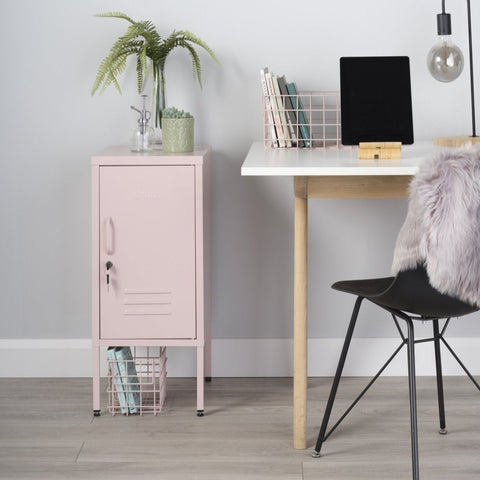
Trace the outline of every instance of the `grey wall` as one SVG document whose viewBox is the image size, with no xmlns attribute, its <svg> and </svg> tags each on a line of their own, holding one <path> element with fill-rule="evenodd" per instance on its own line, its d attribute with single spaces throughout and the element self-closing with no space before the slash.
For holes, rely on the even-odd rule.
<svg viewBox="0 0 480 480">
<path fill-rule="evenodd" d="M 263 66 L 285 75 L 303 90 L 338 90 L 338 58 L 343 55 L 409 55 L 411 59 L 415 131 L 416 139 L 428 139 L 434 136 L 469 133 L 469 104 L 467 75 L 447 86 L 436 82 L 426 72 L 425 57 L 435 38 L 435 15 L 441 9 L 439 0 L 341 0 L 265 1 L 185 0 L 143 1 L 114 0 L 1 0 L 0 57 L 2 61 L 0 123 L 2 139 L 0 205 L 0 338 L 88 338 L 90 334 L 90 155 L 110 144 L 126 143 L 136 119 L 128 106 L 139 102 L 135 89 L 135 73 L 132 63 L 121 80 L 123 96 L 111 89 L 91 99 L 90 90 L 98 65 L 126 26 L 121 20 L 94 18 L 94 13 L 118 10 L 138 19 L 151 19 L 165 36 L 175 29 L 189 29 L 211 45 L 223 66 L 219 67 L 202 54 L 204 85 L 202 92 L 192 78 L 190 60 L 184 52 L 176 50 L 167 61 L 167 103 L 192 111 L 196 117 L 196 141 L 213 147 L 213 282 L 213 335 L 217 338 L 289 338 L 292 334 L 292 179 L 241 178 L 239 169 L 252 141 L 262 138 L 261 92 L 258 73 Z M 328 286 L 337 279 L 349 276 L 388 274 L 395 237 L 406 211 L 406 200 L 317 200 L 310 203 L 310 337 L 341 337 L 352 300 L 330 291 Z M 458 44 L 466 49 L 466 2 L 448 3 Z M 456 324 L 457 335 L 478 336 L 480 332 L 476 316 Z M 381 319 L 359 331 L 363 337 L 389 335 Z M 473 4 L 473 20 L 478 32 L 480 8 Z M 478 34 L 474 46 L 480 51 Z"/>
</svg>

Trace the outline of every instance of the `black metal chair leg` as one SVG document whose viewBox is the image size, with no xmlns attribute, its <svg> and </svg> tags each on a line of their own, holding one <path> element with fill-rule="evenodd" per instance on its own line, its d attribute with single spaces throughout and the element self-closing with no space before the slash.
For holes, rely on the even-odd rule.
<svg viewBox="0 0 480 480">
<path fill-rule="evenodd" d="M 440 428 L 439 433 L 442 434 L 446 434 L 447 432 L 446 428 L 445 409 L 444 399 L 443 380 L 441 357 L 439 323 L 438 318 L 433 321 L 434 344 L 435 354 L 436 367 L 437 389 L 438 395 L 439 417 Z"/>
<path fill-rule="evenodd" d="M 334 379 L 329 397 L 320 430 L 316 444 L 315 450 L 312 456 L 319 457 L 322 444 L 324 440 L 329 420 L 344 366 L 348 351 L 351 341 L 361 304 L 364 298 L 362 297 L 358 297 L 355 304 L 345 339 Z"/>
<path fill-rule="evenodd" d="M 408 360 L 409 389 L 410 405 L 411 435 L 412 467 L 412 476 L 413 480 L 419 480 L 419 469 L 418 446 L 417 412 L 416 395 L 416 384 L 415 361 L 415 342 L 413 321 L 409 318 L 403 318 L 407 322 L 408 330 L 408 340 L 407 344 Z"/>
</svg>

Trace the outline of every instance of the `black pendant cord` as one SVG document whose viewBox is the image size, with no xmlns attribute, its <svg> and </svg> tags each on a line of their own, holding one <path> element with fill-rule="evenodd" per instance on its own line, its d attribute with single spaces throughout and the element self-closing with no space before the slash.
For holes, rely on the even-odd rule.
<svg viewBox="0 0 480 480">
<path fill-rule="evenodd" d="M 471 21 L 471 9 L 470 0 L 467 0 L 467 9 L 468 31 L 469 59 L 470 81 L 471 108 L 472 124 L 472 133 L 471 137 L 477 137 L 476 130 L 475 105 L 474 84 L 473 54 L 472 30 Z M 442 13 L 437 16 L 437 29 L 439 35 L 451 35 L 451 25 L 450 14 L 445 13 L 445 0 L 442 0 Z"/>
<path fill-rule="evenodd" d="M 471 13 L 470 0 L 467 0 L 468 25 L 469 50 L 470 77 L 471 100 L 472 114 L 472 137 L 477 137 L 476 130 L 475 110 L 474 87 L 473 57 L 472 38 Z"/>
</svg>

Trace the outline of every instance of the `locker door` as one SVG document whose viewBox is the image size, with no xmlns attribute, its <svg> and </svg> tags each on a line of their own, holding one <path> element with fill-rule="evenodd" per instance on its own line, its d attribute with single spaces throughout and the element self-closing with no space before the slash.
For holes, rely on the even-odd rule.
<svg viewBox="0 0 480 480">
<path fill-rule="evenodd" d="M 196 338 L 195 293 L 195 187 L 193 166 L 105 166 L 100 168 L 100 267 L 100 337 L 116 339 L 161 338 Z M 107 271 L 107 262 L 112 264 Z"/>
</svg>

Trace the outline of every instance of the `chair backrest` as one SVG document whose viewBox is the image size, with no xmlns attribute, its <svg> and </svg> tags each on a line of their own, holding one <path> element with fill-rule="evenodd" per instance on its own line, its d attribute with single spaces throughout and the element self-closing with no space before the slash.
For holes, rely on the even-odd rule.
<svg viewBox="0 0 480 480">
<path fill-rule="evenodd" d="M 478 310 L 478 307 L 474 306 L 462 301 L 457 298 L 441 293 L 431 285 L 429 279 L 425 266 L 422 265 L 415 268 L 399 272 L 389 288 L 375 299 L 370 299 L 373 301 L 377 300 L 380 304 L 386 304 L 391 307 L 402 310 L 422 316 L 426 318 L 443 318 L 461 316 Z"/>
</svg>

